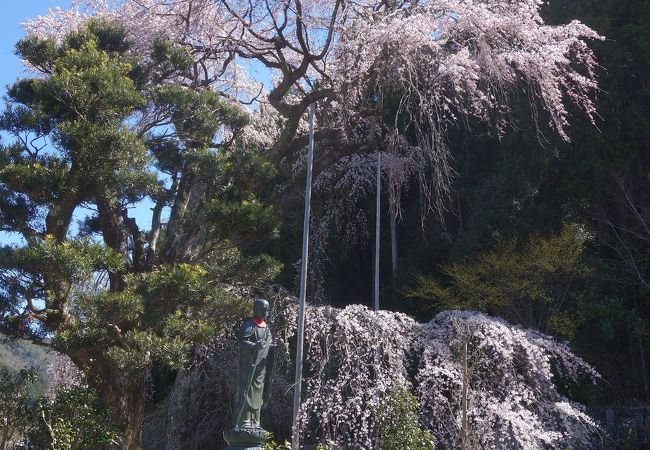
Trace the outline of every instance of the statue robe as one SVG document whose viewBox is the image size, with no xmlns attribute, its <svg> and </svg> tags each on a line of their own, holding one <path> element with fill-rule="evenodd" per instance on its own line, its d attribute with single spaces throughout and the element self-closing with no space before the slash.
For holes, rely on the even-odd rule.
<svg viewBox="0 0 650 450">
<path fill-rule="evenodd" d="M 235 428 L 260 428 L 260 413 L 263 403 L 264 386 L 267 368 L 267 361 L 272 338 L 268 326 L 262 327 L 257 324 L 250 318 L 241 325 L 238 336 L 239 346 L 239 354 L 237 370 L 237 384 L 235 392 Z M 263 342 L 262 348 L 257 349 L 253 346 L 258 342 Z"/>
</svg>

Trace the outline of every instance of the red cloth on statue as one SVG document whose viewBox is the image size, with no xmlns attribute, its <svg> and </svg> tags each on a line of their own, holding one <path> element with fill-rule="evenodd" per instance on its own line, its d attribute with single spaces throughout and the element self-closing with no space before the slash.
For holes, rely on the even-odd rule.
<svg viewBox="0 0 650 450">
<path fill-rule="evenodd" d="M 257 326 L 261 328 L 265 328 L 267 325 L 264 319 L 261 319 L 253 318 L 253 321 L 256 325 Z"/>
</svg>

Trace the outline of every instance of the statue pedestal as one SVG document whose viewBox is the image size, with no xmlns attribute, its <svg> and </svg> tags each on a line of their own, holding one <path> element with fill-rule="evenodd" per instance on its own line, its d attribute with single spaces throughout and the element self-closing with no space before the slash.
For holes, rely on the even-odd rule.
<svg viewBox="0 0 650 450">
<path fill-rule="evenodd" d="M 237 444 L 233 445 L 229 445 L 224 449 L 227 450 L 263 450 L 264 448 L 263 446 L 259 445 L 251 446 L 243 444 Z"/>
<path fill-rule="evenodd" d="M 224 431 L 224 438 L 228 444 L 225 450 L 263 450 L 263 445 L 266 433 L 266 430 L 259 428 L 241 428 L 239 429 L 235 429 Z"/>
</svg>

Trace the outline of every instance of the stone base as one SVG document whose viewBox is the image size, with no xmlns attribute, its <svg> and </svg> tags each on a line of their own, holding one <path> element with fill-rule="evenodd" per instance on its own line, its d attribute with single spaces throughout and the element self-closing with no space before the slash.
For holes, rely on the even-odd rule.
<svg viewBox="0 0 650 450">
<path fill-rule="evenodd" d="M 224 431 L 223 435 L 228 445 L 225 450 L 263 450 L 263 444 L 267 431 L 261 428 L 242 428 L 238 429 L 233 429 Z"/>
<path fill-rule="evenodd" d="M 261 446 L 256 446 L 236 445 L 230 445 L 225 448 L 225 450 L 262 450 L 265 448 Z"/>
</svg>

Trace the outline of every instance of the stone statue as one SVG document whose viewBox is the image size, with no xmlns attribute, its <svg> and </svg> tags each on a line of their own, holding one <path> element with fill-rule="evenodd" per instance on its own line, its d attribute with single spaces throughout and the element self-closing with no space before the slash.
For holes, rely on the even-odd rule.
<svg viewBox="0 0 650 450">
<path fill-rule="evenodd" d="M 239 352 L 237 368 L 237 377 L 234 401 L 235 420 L 233 429 L 224 432 L 224 438 L 229 444 L 226 450 L 248 450 L 261 449 L 266 432 L 260 425 L 260 413 L 262 408 L 268 400 L 271 382 L 270 378 L 272 370 L 270 353 L 273 348 L 271 333 L 265 319 L 269 308 L 269 303 L 263 299 L 256 299 L 253 306 L 253 317 L 245 321 L 241 326 L 238 334 Z"/>
</svg>

